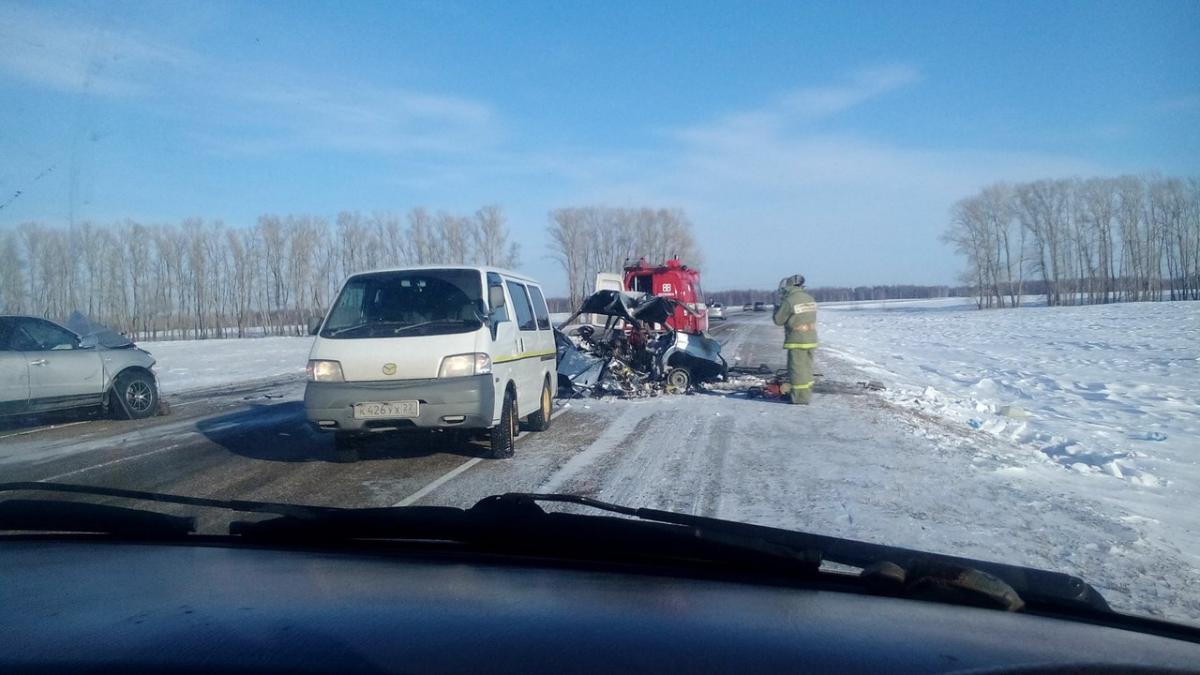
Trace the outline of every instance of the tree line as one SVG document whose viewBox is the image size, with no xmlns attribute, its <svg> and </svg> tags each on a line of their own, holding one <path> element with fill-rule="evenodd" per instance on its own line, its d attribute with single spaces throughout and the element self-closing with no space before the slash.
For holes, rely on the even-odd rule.
<svg viewBox="0 0 1200 675">
<path fill-rule="evenodd" d="M 33 314 L 61 320 L 76 310 L 135 339 L 237 337 L 258 334 L 280 335 L 301 333 L 304 324 L 329 306 L 343 278 L 352 273 L 380 267 L 413 264 L 480 264 L 514 268 L 519 262 L 519 246 L 511 240 L 503 211 L 496 206 L 485 206 L 469 216 L 414 208 L 406 214 L 341 212 L 333 220 L 313 215 L 262 215 L 252 227 L 228 227 L 218 220 L 188 219 L 179 224 L 149 224 L 128 220 L 107 226 L 86 222 L 68 228 L 30 221 L 0 235 L 0 313 Z"/>
<path fill-rule="evenodd" d="M 841 287 L 827 286 L 805 289 L 817 302 L 874 301 L 901 299 L 921 299 L 966 296 L 972 291 L 969 287 L 953 287 L 945 285 L 878 285 L 874 286 Z M 720 302 L 728 306 L 738 306 L 761 301 L 769 304 L 774 303 L 777 297 L 777 289 L 736 289 L 708 293 L 709 302 Z"/>
<path fill-rule="evenodd" d="M 1019 184 L 995 183 L 953 205 L 950 225 L 942 237 L 967 259 L 962 281 L 971 286 L 980 307 L 1017 307 L 1025 294 L 1044 294 L 1048 305 L 1087 304 L 1128 301 L 1200 299 L 1200 180 L 1153 176 L 1123 176 L 1106 178 L 1042 180 Z"/>
<path fill-rule="evenodd" d="M 691 267 L 700 267 L 702 263 L 701 251 L 692 233 L 692 225 L 686 214 L 678 209 L 588 207 L 558 208 L 550 213 L 551 223 L 547 229 L 551 254 L 560 264 L 566 276 L 568 293 L 567 306 L 572 310 L 578 307 L 586 296 L 593 292 L 597 273 L 604 272 L 622 273 L 625 262 L 644 258 L 652 264 L 659 264 L 675 256 Z"/>
</svg>

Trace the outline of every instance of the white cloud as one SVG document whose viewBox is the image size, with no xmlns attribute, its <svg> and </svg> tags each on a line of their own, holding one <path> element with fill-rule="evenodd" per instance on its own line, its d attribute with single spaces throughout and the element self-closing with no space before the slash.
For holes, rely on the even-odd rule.
<svg viewBox="0 0 1200 675">
<path fill-rule="evenodd" d="M 147 71 L 159 67 L 178 65 L 190 59 L 189 54 L 136 33 L 118 31 L 41 11 L 0 4 L 0 73 L 40 86 L 60 91 L 111 96 L 132 95 L 148 90 Z"/>
<path fill-rule="evenodd" d="M 785 113 L 806 117 L 818 118 L 834 115 L 888 93 L 920 82 L 923 76 L 914 66 L 903 64 L 896 64 L 860 70 L 852 74 L 846 82 L 834 85 L 802 88 L 784 97 L 782 108 Z"/>
<path fill-rule="evenodd" d="M 1160 112 L 1172 113 L 1185 112 L 1194 112 L 1200 110 L 1200 94 L 1188 94 L 1158 101 L 1153 107 Z"/>
<path fill-rule="evenodd" d="M 298 73 L 277 73 L 268 79 L 260 73 L 253 79 L 222 80 L 216 87 L 217 94 L 228 103 L 217 126 L 197 135 L 212 150 L 225 155 L 260 155 L 291 151 L 336 151 L 391 156 L 432 155 L 457 155 L 481 152 L 494 145 L 499 135 L 499 125 L 492 107 L 474 99 L 358 83 L 337 82 L 326 86 L 314 86 L 311 76 L 303 77 Z"/>
<path fill-rule="evenodd" d="M 387 155 L 468 153 L 491 147 L 500 132 L 491 106 L 466 98 L 348 80 L 342 77 L 278 67 L 269 63 L 231 63 L 128 30 L 109 28 L 101 21 L 0 4 L 0 77 L 6 76 L 52 90 L 110 97 L 138 96 L 149 109 L 184 123 L 192 137 L 223 155 L 260 155 L 289 150 L 329 150 Z"/>
<path fill-rule="evenodd" d="M 914 67 L 902 63 L 855 71 L 838 83 L 805 87 L 788 92 L 771 105 L 756 109 L 729 114 L 712 121 L 682 128 L 673 135 L 686 142 L 720 142 L 724 139 L 778 133 L 787 128 L 827 119 L 897 90 L 917 84 L 922 80 L 922 74 Z"/>
</svg>

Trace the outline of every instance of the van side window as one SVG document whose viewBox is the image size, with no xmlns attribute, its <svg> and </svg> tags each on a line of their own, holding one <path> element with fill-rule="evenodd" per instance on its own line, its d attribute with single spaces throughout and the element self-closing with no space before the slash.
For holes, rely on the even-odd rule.
<svg viewBox="0 0 1200 675">
<path fill-rule="evenodd" d="M 511 281 L 506 281 L 512 301 L 519 330 L 525 331 L 537 329 L 536 321 L 525 288 L 522 284 Z"/>
<path fill-rule="evenodd" d="M 550 330 L 551 324 L 548 309 L 543 295 L 540 289 L 536 286 L 531 285 L 527 287 L 530 293 L 533 305 L 533 309 L 537 320 L 537 326 L 539 330 Z"/>
<path fill-rule="evenodd" d="M 507 307 L 502 304 L 498 305 L 492 301 L 490 308 L 492 319 L 497 323 L 509 320 Z M 491 298 L 493 294 L 492 288 L 499 289 L 501 298 L 503 295 L 503 282 L 500 276 L 492 271 L 487 274 L 487 281 L 489 292 L 487 297 Z"/>
</svg>

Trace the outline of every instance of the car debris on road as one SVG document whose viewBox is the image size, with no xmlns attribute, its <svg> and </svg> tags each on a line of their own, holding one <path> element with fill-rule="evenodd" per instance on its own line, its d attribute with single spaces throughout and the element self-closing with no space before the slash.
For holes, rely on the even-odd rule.
<svg viewBox="0 0 1200 675">
<path fill-rule="evenodd" d="M 734 366 L 729 368 L 729 374 L 724 381 L 706 385 L 706 390 L 715 393 L 727 395 L 743 394 L 747 397 L 783 401 L 787 400 L 790 385 L 786 369 L 773 369 L 764 364 L 757 367 Z M 830 380 L 819 373 L 814 373 L 815 383 L 814 392 L 829 394 L 862 394 L 887 390 L 885 385 L 877 380 L 851 382 Z"/>
<path fill-rule="evenodd" d="M 690 308 L 674 299 L 642 293 L 602 289 L 585 299 L 578 311 L 561 324 L 556 333 L 560 396 L 596 396 L 642 397 L 686 393 L 700 383 L 724 379 L 729 365 L 722 356 L 720 343 L 704 334 L 671 329 L 666 322 L 680 306 L 690 312 Z M 561 329 L 581 315 L 605 316 L 604 326 L 581 325 L 571 328 L 569 334 Z"/>
</svg>

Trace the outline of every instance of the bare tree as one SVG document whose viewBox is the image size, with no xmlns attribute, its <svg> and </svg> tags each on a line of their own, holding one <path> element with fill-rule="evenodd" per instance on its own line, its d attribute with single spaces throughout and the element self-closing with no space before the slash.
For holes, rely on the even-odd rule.
<svg viewBox="0 0 1200 675">
<path fill-rule="evenodd" d="M 22 313 L 27 311 L 26 294 L 26 287 L 24 277 L 24 263 L 21 253 L 17 234 L 11 232 L 0 235 L 0 311 L 14 313 Z"/>
</svg>

